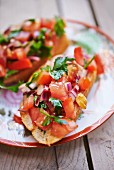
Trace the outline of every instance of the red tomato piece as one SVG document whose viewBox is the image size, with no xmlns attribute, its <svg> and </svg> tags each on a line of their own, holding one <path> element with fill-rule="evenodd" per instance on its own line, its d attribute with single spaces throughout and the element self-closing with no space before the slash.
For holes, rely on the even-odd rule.
<svg viewBox="0 0 114 170">
<path fill-rule="evenodd" d="M 50 87 L 51 95 L 53 98 L 56 98 L 63 101 L 67 99 L 68 97 L 68 95 L 65 88 L 64 84 L 61 82 L 55 82 L 51 83 L 49 87 Z"/>
<path fill-rule="evenodd" d="M 74 49 L 74 56 L 76 60 L 76 61 L 79 65 L 84 66 L 84 59 L 82 49 L 81 47 L 78 47 Z"/>
<path fill-rule="evenodd" d="M 6 65 L 6 56 L 4 55 L 4 51 L 1 45 L 0 47 L 0 65 L 2 65 L 5 69 Z"/>
<path fill-rule="evenodd" d="M 6 70 L 1 64 L 0 66 L 0 77 L 4 77 L 6 74 Z"/>
<path fill-rule="evenodd" d="M 14 114 L 13 120 L 17 123 L 22 125 L 23 124 L 22 121 L 21 117 L 18 116 Z"/>
<path fill-rule="evenodd" d="M 11 70 L 20 70 L 28 68 L 31 68 L 32 66 L 32 64 L 30 60 L 26 58 L 25 59 L 21 59 L 21 60 L 10 63 L 8 63 L 8 68 Z"/>
<path fill-rule="evenodd" d="M 31 35 L 30 32 L 21 31 L 16 37 L 16 39 L 22 42 L 24 42 L 28 41 Z"/>
<path fill-rule="evenodd" d="M 40 123 L 41 125 L 41 123 L 44 119 L 45 115 L 44 116 L 41 112 L 40 114 L 39 108 L 34 107 L 29 110 L 29 114 L 33 122 L 35 121 L 36 125 L 37 124 Z M 36 122 L 37 122 L 38 123 L 36 123 Z"/>
<path fill-rule="evenodd" d="M 66 115 L 67 118 L 74 119 L 76 118 L 76 115 L 74 111 L 74 104 L 71 97 L 67 98 L 63 103 L 63 107 L 65 111 Z"/>
<path fill-rule="evenodd" d="M 52 79 L 49 73 L 45 71 L 43 71 L 38 78 L 37 83 L 42 85 L 49 84 L 50 83 Z"/>
<path fill-rule="evenodd" d="M 41 21 L 41 28 L 46 27 L 44 28 L 53 29 L 54 28 L 55 22 L 54 20 L 50 20 L 42 18 Z"/>
<path fill-rule="evenodd" d="M 95 61 L 94 60 L 88 65 L 87 69 L 89 72 L 93 72 L 93 71 L 97 70 L 97 66 Z"/>
<path fill-rule="evenodd" d="M 26 54 L 23 48 L 19 48 L 15 49 L 12 53 L 12 58 L 15 59 L 21 60 L 22 59 L 26 58 Z"/>
<path fill-rule="evenodd" d="M 89 79 L 87 77 L 83 77 L 80 79 L 79 80 L 78 84 L 81 90 L 85 90 L 89 88 L 90 87 L 90 83 L 91 83 Z"/>
<path fill-rule="evenodd" d="M 69 133 L 75 129 L 76 129 L 77 126 L 75 122 L 71 120 L 65 119 L 63 120 L 65 120 L 67 124 L 62 124 L 62 125 L 55 122 L 52 123 L 51 133 L 54 137 L 55 136 L 59 138 L 62 138 Z"/>
<path fill-rule="evenodd" d="M 25 97 L 24 95 L 23 101 L 23 105 L 20 110 L 27 111 L 33 107 L 34 105 L 34 98 L 31 94 L 29 97 Z"/>
<path fill-rule="evenodd" d="M 103 74 L 104 72 L 104 66 L 101 60 L 99 55 L 96 55 L 95 57 L 95 61 L 97 65 L 97 72 L 98 76 L 99 74 Z"/>
</svg>

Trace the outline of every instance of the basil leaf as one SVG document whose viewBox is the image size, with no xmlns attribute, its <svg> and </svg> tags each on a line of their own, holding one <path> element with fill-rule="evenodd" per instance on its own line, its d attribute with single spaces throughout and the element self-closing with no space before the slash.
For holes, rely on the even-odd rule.
<svg viewBox="0 0 114 170">
<path fill-rule="evenodd" d="M 0 35 L 0 44 L 3 44 L 8 42 L 8 41 L 1 33 Z"/>
<path fill-rule="evenodd" d="M 57 36 L 61 37 L 65 32 L 64 27 L 65 27 L 65 23 L 64 22 L 61 18 L 57 17 L 55 17 L 56 22 L 54 27 L 54 31 L 55 31 Z"/>
<path fill-rule="evenodd" d="M 7 71 L 7 72 L 5 76 L 5 80 L 6 79 L 10 76 L 18 72 L 17 70 L 11 70 Z"/>
<path fill-rule="evenodd" d="M 42 124 L 42 126 L 46 126 L 50 124 L 51 122 L 51 121 L 50 117 L 46 117 Z"/>
<path fill-rule="evenodd" d="M 11 86 L 5 86 L 1 81 L 0 86 L 0 88 L 3 89 L 5 89 L 10 90 L 14 92 L 18 92 L 19 88 L 19 86 L 24 82 L 19 82 L 15 85 Z"/>
<path fill-rule="evenodd" d="M 19 30 L 15 30 L 11 31 L 9 35 L 8 36 L 9 41 L 11 38 L 15 38 L 21 31 L 21 29 L 17 29 Z"/>
<path fill-rule="evenodd" d="M 41 108 L 46 109 L 47 107 L 47 105 L 43 102 L 45 101 L 40 101 L 42 102 L 39 102 L 38 108 Z"/>
<path fill-rule="evenodd" d="M 88 64 L 92 64 L 91 63 L 95 58 L 95 56 L 93 56 L 89 62 L 85 61 L 87 62 L 84 62 L 84 69 L 85 69 L 90 65 Z"/>
</svg>

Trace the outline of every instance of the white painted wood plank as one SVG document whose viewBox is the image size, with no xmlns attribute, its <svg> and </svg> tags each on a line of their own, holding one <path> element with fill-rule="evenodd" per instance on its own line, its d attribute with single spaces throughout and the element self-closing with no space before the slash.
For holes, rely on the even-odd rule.
<svg viewBox="0 0 114 170">
<path fill-rule="evenodd" d="M 63 9 L 63 13 L 64 17 L 77 20 L 85 22 L 92 24 L 94 24 L 94 22 L 91 11 L 89 5 L 88 1 L 86 0 L 61 0 L 61 8 Z"/>
</svg>

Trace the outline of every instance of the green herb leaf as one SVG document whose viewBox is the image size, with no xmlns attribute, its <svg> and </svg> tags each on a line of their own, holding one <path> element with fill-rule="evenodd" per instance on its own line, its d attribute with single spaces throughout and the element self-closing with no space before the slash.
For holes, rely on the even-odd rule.
<svg viewBox="0 0 114 170">
<path fill-rule="evenodd" d="M 33 18 L 31 18 L 26 21 L 35 22 L 35 19 Z"/>
<path fill-rule="evenodd" d="M 37 79 L 41 72 L 40 71 L 36 71 L 32 76 L 31 81 L 27 82 L 26 85 L 28 88 L 29 86 L 29 85 Z"/>
<path fill-rule="evenodd" d="M 3 44 L 8 42 L 8 41 L 1 33 L 0 35 L 0 44 Z"/>
<path fill-rule="evenodd" d="M 62 125 L 63 124 L 68 124 L 67 121 L 61 119 L 57 117 L 55 117 L 54 120 L 55 122 Z"/>
<path fill-rule="evenodd" d="M 62 108 L 62 104 L 61 100 L 57 99 L 51 97 L 49 100 L 53 105 L 55 107 Z"/>
<path fill-rule="evenodd" d="M 45 101 L 40 101 L 42 102 L 39 102 L 38 108 L 41 108 L 46 109 L 47 107 L 47 105 L 43 102 Z"/>
<path fill-rule="evenodd" d="M 19 30 L 15 30 L 11 31 L 9 35 L 8 36 L 9 41 L 11 38 L 15 38 L 21 31 L 21 29 L 17 29 Z"/>
<path fill-rule="evenodd" d="M 11 86 L 6 86 L 2 83 L 4 82 L 0 82 L 0 87 L 1 89 L 5 89 L 10 90 L 14 92 L 18 92 L 19 88 L 19 86 L 24 82 L 19 82 L 15 85 Z"/>
<path fill-rule="evenodd" d="M 7 72 L 5 78 L 6 79 L 10 76 L 18 72 L 17 70 L 10 70 L 8 71 Z"/>
<path fill-rule="evenodd" d="M 57 36 L 61 37 L 65 32 L 64 27 L 65 27 L 65 23 L 64 22 L 61 18 L 57 17 L 55 17 L 56 22 L 54 27 L 54 31 L 55 31 Z"/>
<path fill-rule="evenodd" d="M 51 66 L 47 65 L 46 67 L 41 67 L 41 71 L 45 71 L 50 72 L 51 70 Z"/>
<path fill-rule="evenodd" d="M 53 79 L 58 80 L 61 78 L 64 73 L 68 74 L 67 63 L 67 61 L 72 61 L 75 59 L 73 58 L 63 57 L 59 57 L 55 60 L 53 69 L 50 71 L 50 75 L 51 75 Z"/>
<path fill-rule="evenodd" d="M 50 124 L 51 122 L 51 121 L 50 117 L 46 117 L 42 124 L 42 126 L 46 126 Z"/>
<path fill-rule="evenodd" d="M 95 56 L 93 56 L 89 62 L 84 62 L 84 69 L 86 69 L 89 65 L 95 58 Z"/>
</svg>

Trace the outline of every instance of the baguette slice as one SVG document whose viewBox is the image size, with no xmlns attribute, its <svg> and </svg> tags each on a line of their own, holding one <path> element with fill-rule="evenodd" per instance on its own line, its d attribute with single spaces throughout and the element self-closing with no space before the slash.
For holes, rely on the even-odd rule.
<svg viewBox="0 0 114 170">
<path fill-rule="evenodd" d="M 49 146 L 54 143 L 59 141 L 67 135 L 61 137 L 61 138 L 54 136 L 51 134 L 51 130 L 50 129 L 44 132 L 44 131 L 39 128 L 34 124 L 33 123 L 29 114 L 30 113 L 24 112 L 19 111 L 21 115 L 22 121 L 26 127 L 27 129 L 31 131 L 33 136 L 39 143 L 44 144 Z M 97 72 L 96 70 L 92 72 L 87 74 L 87 78 L 89 78 L 90 82 L 91 82 L 89 88 L 82 93 L 87 97 L 88 94 L 92 86 L 96 79 Z M 75 112 L 76 116 L 74 120 L 73 120 L 75 123 L 78 118 L 81 112 L 81 108 L 79 107 L 77 108 L 75 104 Z M 54 60 L 59 56 L 55 56 L 51 61 L 48 61 L 46 65 L 53 65 Z M 83 68 L 77 64 L 79 67 L 80 71 L 83 71 Z M 23 106 L 23 102 L 22 100 L 21 106 Z M 74 127 L 77 128 L 77 127 L 78 126 Z M 30 79 L 31 81 L 31 78 Z"/>
</svg>

